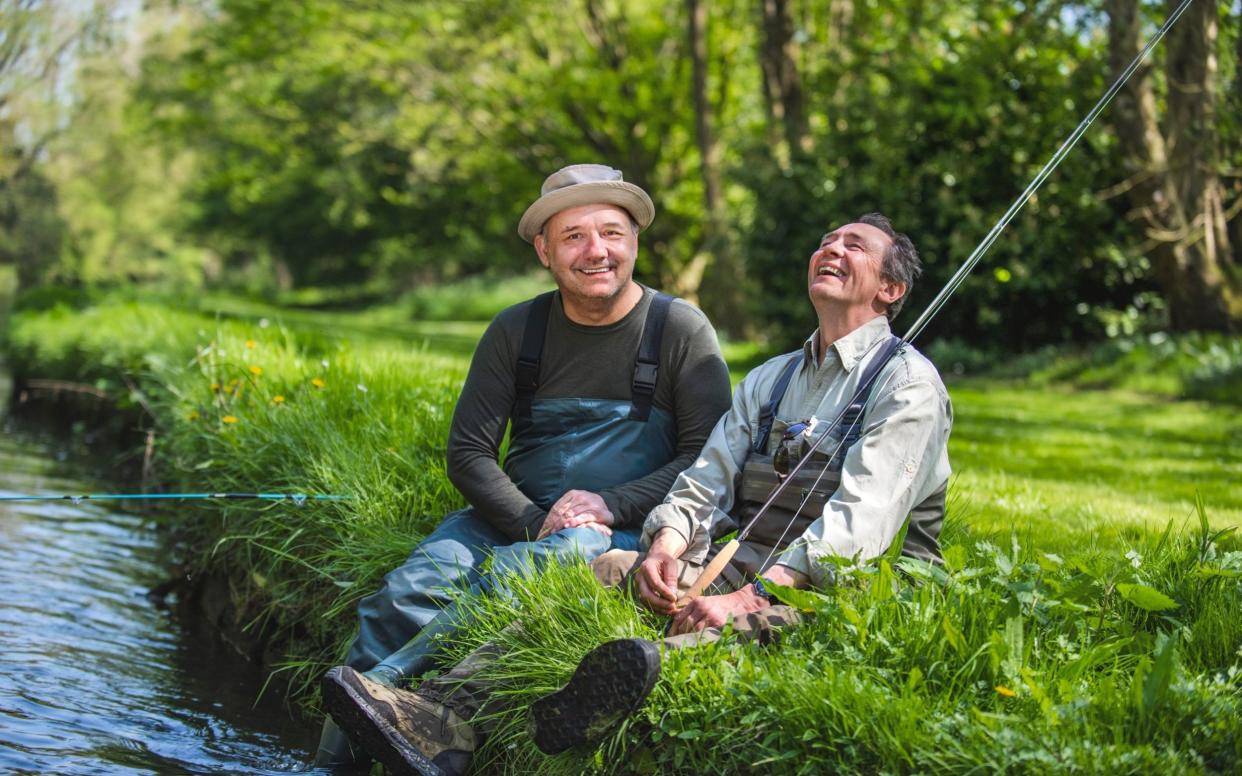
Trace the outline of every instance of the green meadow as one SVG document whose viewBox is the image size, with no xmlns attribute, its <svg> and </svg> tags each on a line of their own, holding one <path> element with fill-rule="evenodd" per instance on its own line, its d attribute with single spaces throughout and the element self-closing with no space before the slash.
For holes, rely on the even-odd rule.
<svg viewBox="0 0 1242 776">
<path fill-rule="evenodd" d="M 623 634 L 658 638 L 662 623 L 594 583 L 584 565 L 511 582 L 511 596 L 470 602 L 476 615 L 465 637 L 445 646 L 450 659 L 495 639 L 512 650 L 491 676 L 509 703 L 479 758 L 495 770 L 517 772 L 1150 773 L 1238 772 L 1242 746 L 1242 555 L 1232 530 L 1242 519 L 1242 409 L 1235 403 L 1179 398 L 1189 379 L 1136 387 L 1115 363 L 1137 357 L 1128 351 L 1110 360 L 1060 362 L 1020 377 L 963 379 L 949 383 L 956 417 L 950 451 L 954 468 L 943 569 L 889 557 L 842 572 L 842 585 L 820 593 L 784 593 L 808 620 L 774 649 L 730 643 L 668 655 L 661 680 L 644 710 L 596 750 L 543 758 L 524 738 L 523 702 L 558 687 L 587 649 Z M 350 494 L 348 503 L 211 503 L 159 517 L 192 572 L 226 575 L 239 622 L 278 644 L 277 674 L 313 709 L 315 677 L 340 656 L 353 628 L 353 607 L 444 513 L 462 503 L 444 475 L 444 444 L 453 405 L 482 321 L 444 321 L 453 302 L 451 289 L 397 306 L 348 314 L 277 308 L 230 298 L 203 298 L 191 304 L 107 297 L 34 301 L 12 314 L 6 336 L 6 359 L 15 376 L 85 383 L 108 394 L 123 416 L 154 430 L 155 488 Z M 1191 374 L 1193 367 L 1143 348 L 1154 374 Z M 729 345 L 725 353 L 737 366 L 755 359 L 754 347 Z"/>
</svg>

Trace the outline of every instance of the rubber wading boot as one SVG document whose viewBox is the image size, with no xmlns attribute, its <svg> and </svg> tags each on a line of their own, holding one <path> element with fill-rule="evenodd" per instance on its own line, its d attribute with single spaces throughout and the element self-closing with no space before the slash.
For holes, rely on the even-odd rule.
<svg viewBox="0 0 1242 776">
<path fill-rule="evenodd" d="M 372 760 L 368 754 L 352 744 L 346 734 L 330 717 L 326 717 L 324 723 L 313 766 L 315 768 L 325 768 L 344 773 L 354 772 L 367 773 Z"/>
<path fill-rule="evenodd" d="M 335 721 L 350 737 L 384 765 L 393 776 L 416 774 L 420 776 L 454 776 L 465 773 L 469 767 L 476 744 L 475 734 L 470 724 L 448 705 L 415 692 L 387 687 L 346 666 L 337 666 L 326 673 L 321 684 L 325 706 Z"/>
<path fill-rule="evenodd" d="M 605 643 L 588 653 L 579 664 L 573 676 L 563 688 L 534 702 L 530 708 L 528 731 L 537 747 L 546 754 L 555 754 L 602 737 L 615 726 L 638 710 L 656 683 L 660 670 L 660 649 L 656 643 L 641 639 L 624 639 Z"/>
</svg>

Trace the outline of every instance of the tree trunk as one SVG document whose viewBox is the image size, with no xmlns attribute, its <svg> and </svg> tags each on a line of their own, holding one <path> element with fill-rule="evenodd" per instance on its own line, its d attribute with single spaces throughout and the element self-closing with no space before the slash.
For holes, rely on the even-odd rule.
<svg viewBox="0 0 1242 776">
<path fill-rule="evenodd" d="M 1220 177 L 1220 135 L 1216 124 L 1218 23 L 1216 3 L 1205 0 L 1192 4 L 1166 37 L 1165 72 L 1168 89 L 1165 131 L 1162 135 L 1150 71 L 1145 65 L 1118 96 L 1113 121 L 1127 164 L 1129 201 L 1133 215 L 1145 225 L 1155 277 L 1165 297 L 1173 330 L 1238 331 L 1242 326 L 1242 279 L 1228 225 L 1225 188 Z M 1138 3 L 1134 0 L 1108 0 L 1111 70 L 1115 78 L 1140 50 L 1142 35 Z"/>
<path fill-rule="evenodd" d="M 745 335 L 745 304 L 743 268 L 730 231 L 723 198 L 720 167 L 721 149 L 713 130 L 713 107 L 708 92 L 708 65 L 709 61 L 707 0 L 686 0 L 689 48 L 691 59 L 696 141 L 699 152 L 705 219 L 703 240 L 700 251 L 687 265 L 678 280 L 679 292 L 693 300 L 701 288 L 703 295 L 701 305 L 718 327 L 732 335 Z"/>
<path fill-rule="evenodd" d="M 759 59 L 763 77 L 762 82 L 770 136 L 776 158 L 783 169 L 789 169 L 792 157 L 810 151 L 810 139 L 807 129 L 803 93 L 797 62 L 798 45 L 794 36 L 794 24 L 788 0 L 759 0 L 762 20 Z"/>
</svg>

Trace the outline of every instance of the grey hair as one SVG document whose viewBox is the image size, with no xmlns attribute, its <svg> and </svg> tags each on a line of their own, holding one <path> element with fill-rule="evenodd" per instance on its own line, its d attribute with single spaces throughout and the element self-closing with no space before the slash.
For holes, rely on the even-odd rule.
<svg viewBox="0 0 1242 776">
<path fill-rule="evenodd" d="M 906 291 L 902 296 L 887 307 L 886 314 L 890 321 L 894 319 L 902 308 L 913 287 L 915 280 L 922 275 L 922 266 L 919 253 L 913 242 L 906 234 L 898 232 L 894 229 L 889 218 L 878 212 L 866 213 L 857 219 L 857 223 L 867 224 L 885 233 L 890 239 L 890 243 L 887 247 L 882 258 L 881 277 L 888 281 L 906 284 Z"/>
</svg>

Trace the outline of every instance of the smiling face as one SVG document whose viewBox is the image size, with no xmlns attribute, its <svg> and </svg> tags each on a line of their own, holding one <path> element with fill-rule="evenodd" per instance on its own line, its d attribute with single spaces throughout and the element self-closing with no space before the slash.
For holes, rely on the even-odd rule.
<svg viewBox="0 0 1242 776">
<path fill-rule="evenodd" d="M 620 303 L 637 289 L 632 276 L 638 249 L 637 236 L 630 216 L 625 210 L 611 205 L 591 204 L 560 211 L 547 221 L 542 232 L 534 237 L 534 245 L 542 264 L 550 270 L 567 306 L 584 306 L 596 310 Z"/>
<path fill-rule="evenodd" d="M 873 225 L 851 222 L 823 236 L 820 244 L 810 257 L 808 269 L 808 291 L 812 303 L 821 315 L 827 312 L 861 323 L 878 314 L 884 314 L 887 307 L 902 296 L 906 289 L 906 284 L 883 278 L 882 273 L 885 253 L 891 244 L 889 236 Z"/>
</svg>

